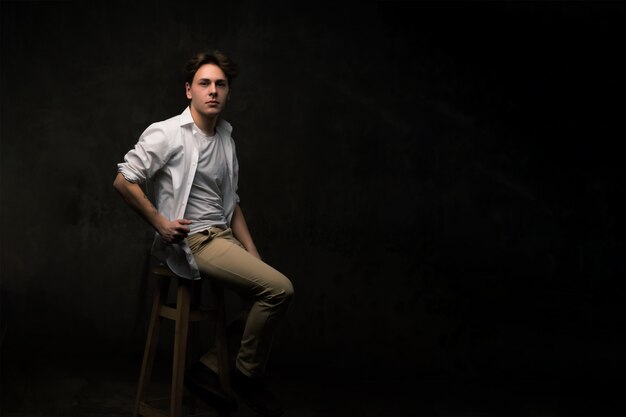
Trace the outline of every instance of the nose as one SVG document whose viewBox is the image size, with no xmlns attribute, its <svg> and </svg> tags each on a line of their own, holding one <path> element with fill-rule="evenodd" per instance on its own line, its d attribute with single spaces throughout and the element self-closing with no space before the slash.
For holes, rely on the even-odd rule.
<svg viewBox="0 0 626 417">
<path fill-rule="evenodd" d="M 214 96 L 217 94 L 217 90 L 215 84 L 211 83 L 208 89 L 209 95 Z"/>
</svg>

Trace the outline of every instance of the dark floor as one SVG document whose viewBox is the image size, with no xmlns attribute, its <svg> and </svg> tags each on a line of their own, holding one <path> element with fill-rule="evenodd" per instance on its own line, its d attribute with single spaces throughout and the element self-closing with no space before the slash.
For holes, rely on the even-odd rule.
<svg viewBox="0 0 626 417">
<path fill-rule="evenodd" d="M 359 378 L 348 375 L 329 375 L 325 377 L 304 377 L 284 376 L 278 379 L 276 372 L 271 377 L 272 386 L 287 405 L 286 417 L 351 416 L 511 416 L 624 415 L 624 385 L 600 381 L 594 384 L 597 388 L 594 393 L 576 388 L 578 383 L 520 380 L 477 382 L 455 382 L 414 378 Z M 97 357 L 90 359 L 77 357 L 48 359 L 40 356 L 37 360 L 12 359 L 3 354 L 2 383 L 2 416 L 11 417 L 43 416 L 52 417 L 105 417 L 130 416 L 136 388 L 139 362 L 136 358 L 116 359 Z M 157 364 L 154 375 L 151 396 L 156 399 L 167 392 L 167 364 Z M 232 417 L 255 416 L 253 412 L 243 404 Z M 201 415 L 215 415 L 212 411 L 203 406 Z"/>
</svg>

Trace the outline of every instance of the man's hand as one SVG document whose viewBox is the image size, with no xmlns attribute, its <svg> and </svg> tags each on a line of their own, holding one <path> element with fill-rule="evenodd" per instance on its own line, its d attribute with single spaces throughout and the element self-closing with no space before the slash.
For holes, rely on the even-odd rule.
<svg viewBox="0 0 626 417">
<path fill-rule="evenodd" d="M 180 242 L 188 236 L 190 229 L 187 225 L 191 225 L 192 221 L 184 219 L 180 219 L 172 221 L 166 220 L 160 224 L 157 230 L 161 237 L 166 243 L 171 244 Z"/>
<path fill-rule="evenodd" d="M 262 260 L 262 259 L 257 249 L 254 246 L 249 249 L 247 249 L 248 252 L 257 258 L 257 259 Z"/>
</svg>

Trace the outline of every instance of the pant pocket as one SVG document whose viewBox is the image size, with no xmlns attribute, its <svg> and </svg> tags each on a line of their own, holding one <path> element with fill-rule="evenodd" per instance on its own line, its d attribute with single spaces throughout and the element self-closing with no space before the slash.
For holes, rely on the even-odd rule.
<svg viewBox="0 0 626 417">
<path fill-rule="evenodd" d="M 187 238 L 190 249 L 193 254 L 195 254 L 200 251 L 201 251 L 203 247 L 211 241 L 217 234 L 213 231 L 208 229 L 196 233 L 192 235 Z"/>
</svg>

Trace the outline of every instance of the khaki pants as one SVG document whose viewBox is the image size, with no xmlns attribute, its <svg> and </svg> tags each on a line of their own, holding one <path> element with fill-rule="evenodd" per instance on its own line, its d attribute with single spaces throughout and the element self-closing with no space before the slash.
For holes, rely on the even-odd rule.
<svg viewBox="0 0 626 417">
<path fill-rule="evenodd" d="M 263 375 L 269 355 L 274 331 L 277 324 L 286 311 L 293 294 L 293 288 L 289 279 L 275 269 L 248 253 L 234 236 L 230 228 L 224 230 L 212 227 L 207 230 L 189 236 L 188 241 L 202 276 L 216 281 L 225 288 L 233 291 L 252 304 L 246 320 L 240 346 L 235 363 L 236 367 L 247 376 Z M 215 351 L 211 349 L 200 360 L 213 371 L 218 372 Z"/>
</svg>

